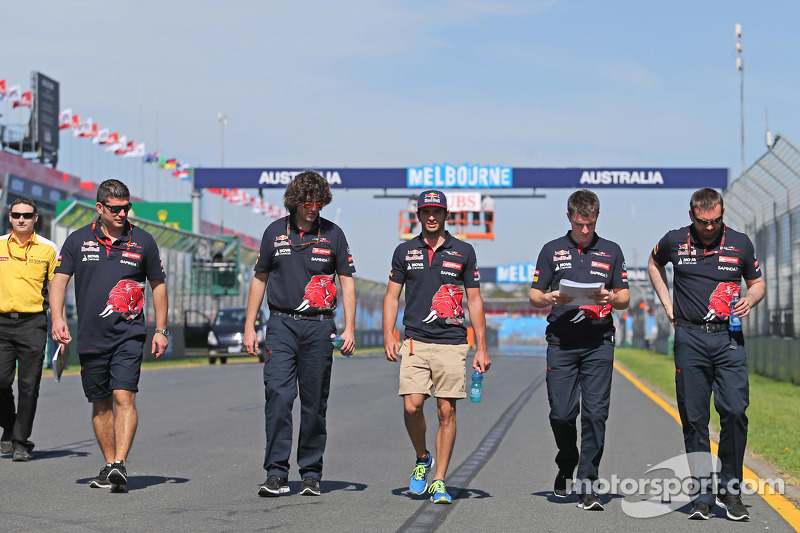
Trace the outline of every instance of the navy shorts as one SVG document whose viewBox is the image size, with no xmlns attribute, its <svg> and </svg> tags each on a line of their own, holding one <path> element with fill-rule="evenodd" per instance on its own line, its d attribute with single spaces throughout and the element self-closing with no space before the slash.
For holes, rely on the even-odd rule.
<svg viewBox="0 0 800 533">
<path fill-rule="evenodd" d="M 125 390 L 137 393 L 138 389 L 144 345 L 146 337 L 140 336 L 123 342 L 110 352 L 97 354 L 79 354 L 81 369 L 81 376 L 84 392 L 89 402 L 94 403 L 101 401 L 111 396 L 113 390 Z"/>
</svg>

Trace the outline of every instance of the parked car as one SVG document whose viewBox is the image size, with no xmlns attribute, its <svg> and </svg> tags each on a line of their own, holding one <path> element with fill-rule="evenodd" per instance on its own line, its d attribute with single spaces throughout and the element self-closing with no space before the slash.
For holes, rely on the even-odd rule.
<svg viewBox="0 0 800 533">
<path fill-rule="evenodd" d="M 243 343 L 246 308 L 225 308 L 218 311 L 211 322 L 207 337 L 207 341 L 209 352 L 209 363 L 213 365 L 218 358 L 221 364 L 226 364 L 228 357 L 251 356 L 245 349 Z M 258 361 L 265 362 L 265 342 L 267 323 L 267 314 L 260 308 L 255 323 L 255 327 L 259 346 Z"/>
</svg>

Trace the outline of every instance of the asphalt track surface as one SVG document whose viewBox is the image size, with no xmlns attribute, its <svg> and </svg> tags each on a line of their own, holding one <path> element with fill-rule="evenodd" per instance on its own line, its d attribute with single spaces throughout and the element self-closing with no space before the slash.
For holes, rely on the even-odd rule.
<svg viewBox="0 0 800 533">
<path fill-rule="evenodd" d="M 605 512 L 589 512 L 578 508 L 575 494 L 563 500 L 552 497 L 555 447 L 549 425 L 542 356 L 496 356 L 484 382 L 484 403 L 471 405 L 467 399 L 458 403 L 458 436 L 447 480 L 454 505 L 436 505 L 407 491 L 415 456 L 403 425 L 402 402 L 396 395 L 398 365 L 386 362 L 381 353 L 335 360 L 328 414 L 329 432 L 321 497 L 298 496 L 300 481 L 293 457 L 289 495 L 263 499 L 255 492 L 264 478 L 263 382 L 261 364 L 249 363 L 143 371 L 138 398 L 139 428 L 128 462 L 129 490 L 124 495 L 87 487 L 104 463 L 91 429 L 90 408 L 83 395 L 78 375 L 66 375 L 58 385 L 50 376 L 44 378 L 32 440 L 37 443 L 30 463 L 13 463 L 8 455 L 0 458 L 0 531 L 306 531 L 310 532 L 391 531 L 636 531 L 647 532 L 759 530 L 782 532 L 795 529 L 757 494 L 743 498 L 752 516 L 749 523 L 731 522 L 718 507 L 711 521 L 687 521 L 687 507 L 652 518 L 634 518 L 623 508 L 646 497 L 612 492 L 601 496 Z M 681 431 L 675 420 L 616 371 L 601 476 L 638 479 L 655 475 L 645 473 L 649 468 L 682 453 Z M 433 450 L 437 424 L 433 400 L 426 402 L 429 448 Z"/>
</svg>

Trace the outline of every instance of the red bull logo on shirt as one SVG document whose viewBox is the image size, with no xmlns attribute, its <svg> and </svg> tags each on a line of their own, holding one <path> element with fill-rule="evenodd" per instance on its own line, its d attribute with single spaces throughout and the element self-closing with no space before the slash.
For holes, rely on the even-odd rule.
<svg viewBox="0 0 800 533">
<path fill-rule="evenodd" d="M 337 293 L 333 275 L 316 275 L 311 278 L 304 289 L 303 302 L 294 310 L 302 312 L 312 308 L 324 310 L 332 310 Z"/>
<path fill-rule="evenodd" d="M 458 285 L 442 285 L 432 298 L 431 313 L 422 321 L 429 324 L 438 318 L 444 318 L 447 324 L 460 324 L 464 322 L 464 310 L 462 306 L 464 291 L 463 287 Z"/>
<path fill-rule="evenodd" d="M 110 290 L 106 308 L 100 314 L 101 317 L 107 317 L 114 313 L 118 313 L 122 315 L 125 320 L 131 320 L 137 317 L 142 311 L 144 304 L 144 288 L 145 284 L 131 280 L 121 280 Z"/>
</svg>

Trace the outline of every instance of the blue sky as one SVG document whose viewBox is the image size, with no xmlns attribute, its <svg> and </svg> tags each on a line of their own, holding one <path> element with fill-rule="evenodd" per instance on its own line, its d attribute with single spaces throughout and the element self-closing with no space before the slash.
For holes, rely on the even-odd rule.
<svg viewBox="0 0 800 533">
<path fill-rule="evenodd" d="M 800 5 L 788 2 L 758 3 L 742 1 L 670 2 L 588 1 L 280 2 L 141 1 L 135 4 L 89 1 L 45 1 L 5 4 L 0 10 L 0 78 L 30 89 L 30 71 L 38 70 L 61 82 L 61 105 L 161 152 L 196 166 L 219 166 L 221 148 L 218 112 L 226 113 L 225 165 L 240 167 L 404 167 L 448 162 L 523 167 L 727 167 L 733 179 L 741 173 L 739 75 L 735 67 L 734 23 L 743 24 L 747 165 L 764 153 L 765 113 L 771 130 L 800 143 L 800 71 L 798 65 Z M 598 233 L 621 244 L 629 265 L 643 265 L 650 249 L 667 230 L 687 223 L 688 190 L 659 192 L 602 190 Z M 569 229 L 564 212 L 569 189 L 540 189 L 548 198 L 533 200 L 497 200 L 496 241 L 474 243 L 482 266 L 535 260 L 541 245 Z M 338 192 L 323 214 L 338 220 L 348 236 L 359 273 L 368 279 L 385 280 L 396 239 L 397 214 L 404 200 L 373 200 L 374 191 Z M 130 183 L 135 194 L 188 202 L 188 186 L 129 159 L 123 162 L 62 134 L 62 168 L 98 181 L 115 174 Z M 237 207 L 225 207 L 225 223 L 259 236 L 268 221 Z M 23 113 L 0 105 L 3 122 L 23 121 Z M 219 205 L 211 198 L 204 205 L 206 220 L 218 217 Z M 280 191 L 268 191 L 266 200 L 280 204 Z"/>
</svg>

